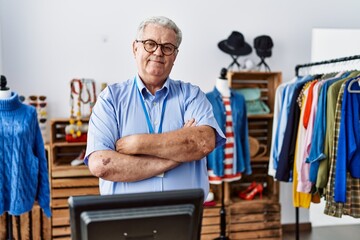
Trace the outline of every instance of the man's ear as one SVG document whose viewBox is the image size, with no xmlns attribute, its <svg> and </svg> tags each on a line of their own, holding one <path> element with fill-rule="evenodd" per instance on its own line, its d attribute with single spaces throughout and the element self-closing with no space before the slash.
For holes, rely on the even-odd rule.
<svg viewBox="0 0 360 240">
<path fill-rule="evenodd" d="M 177 57 L 179 53 L 179 49 L 174 50 L 176 51 L 176 55 L 175 56 Z"/>
<path fill-rule="evenodd" d="M 135 41 L 134 40 L 132 46 L 134 58 L 136 55 L 137 49 L 137 45 Z"/>
</svg>

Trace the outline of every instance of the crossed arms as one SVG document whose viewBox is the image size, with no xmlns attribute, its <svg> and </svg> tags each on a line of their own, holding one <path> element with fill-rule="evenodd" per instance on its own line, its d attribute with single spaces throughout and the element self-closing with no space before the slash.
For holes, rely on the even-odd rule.
<svg viewBox="0 0 360 240">
<path fill-rule="evenodd" d="M 88 163 L 89 168 L 93 175 L 106 180 L 122 182 L 131 182 L 146 179 L 160 174 L 174 168 L 183 162 L 187 162 L 201 159 L 211 152 L 215 147 L 215 130 L 209 126 L 195 126 L 194 118 L 185 124 L 183 128 L 173 131 L 160 134 L 139 134 L 127 136 L 119 139 L 116 143 L 116 151 L 108 150 L 95 151 L 89 156 Z"/>
</svg>

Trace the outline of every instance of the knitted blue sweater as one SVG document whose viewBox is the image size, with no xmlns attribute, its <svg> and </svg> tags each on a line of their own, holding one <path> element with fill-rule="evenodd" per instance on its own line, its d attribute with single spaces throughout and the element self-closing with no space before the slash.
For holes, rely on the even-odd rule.
<svg viewBox="0 0 360 240">
<path fill-rule="evenodd" d="M 13 92 L 10 99 L 0 100 L 0 215 L 6 211 L 13 215 L 20 215 L 31 210 L 36 199 L 40 206 L 48 217 L 51 217 L 50 202 L 50 194 L 48 174 L 47 159 L 46 160 L 44 145 L 37 119 L 37 113 L 35 108 L 21 103 L 17 94 Z"/>
</svg>

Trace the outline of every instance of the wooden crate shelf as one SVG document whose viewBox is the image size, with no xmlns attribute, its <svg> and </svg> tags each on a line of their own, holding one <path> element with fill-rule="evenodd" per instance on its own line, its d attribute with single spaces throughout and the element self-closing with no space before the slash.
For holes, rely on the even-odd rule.
<svg viewBox="0 0 360 240">
<path fill-rule="evenodd" d="M 45 240 L 51 239 L 51 219 L 46 217 L 39 205 L 36 202 L 33 207 L 30 211 L 19 216 L 11 216 L 12 224 L 12 234 L 14 240 L 29 239 L 47 239 Z M 7 226 L 7 214 L 0 215 L 0 239 L 7 239 L 7 232 L 5 227 Z"/>
<path fill-rule="evenodd" d="M 65 136 L 65 128 L 68 123 L 69 125 L 69 119 L 54 119 L 51 121 L 50 144 L 49 149 L 51 157 L 49 161 L 50 170 L 51 196 L 51 206 L 52 210 L 51 227 L 51 238 L 54 240 L 60 240 L 71 239 L 70 217 L 69 214 L 68 199 L 70 196 L 83 195 L 99 195 L 99 180 L 91 174 L 87 166 L 84 165 L 72 166 L 71 161 L 78 157 L 81 151 L 86 149 L 86 142 L 67 142 Z M 83 119 L 83 123 L 87 123 L 89 119 Z"/>
<path fill-rule="evenodd" d="M 202 222 L 201 237 L 202 240 L 207 239 L 214 239 L 220 236 L 220 211 L 221 207 L 218 203 L 218 205 L 211 207 L 204 207 L 203 216 Z M 229 215 L 226 216 L 227 220 L 228 224 L 229 222 Z M 229 225 L 227 224 L 227 225 L 227 230 Z"/>
<path fill-rule="evenodd" d="M 254 201 L 240 202 L 232 204 L 229 208 L 231 217 L 230 219 L 231 223 L 230 234 L 229 234 L 231 239 L 261 239 L 266 238 L 281 239 L 282 234 L 281 230 L 280 209 L 280 204 L 275 202 L 271 200 L 256 200 Z"/>
<path fill-rule="evenodd" d="M 282 82 L 282 76 L 281 72 L 228 72 L 227 77 L 228 77 L 229 85 L 232 89 L 251 88 L 259 88 L 261 92 L 261 98 L 270 109 L 270 113 L 267 114 L 251 115 L 248 116 L 248 123 L 249 135 L 257 139 L 261 144 L 265 144 L 267 147 L 267 151 L 263 160 L 268 159 L 270 151 L 272 134 L 273 116 L 274 107 L 275 99 L 275 94 L 277 86 Z"/>
</svg>

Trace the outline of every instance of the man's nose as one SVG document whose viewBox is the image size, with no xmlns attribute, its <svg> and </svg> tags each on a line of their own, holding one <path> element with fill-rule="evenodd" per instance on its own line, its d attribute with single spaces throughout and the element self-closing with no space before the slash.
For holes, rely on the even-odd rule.
<svg viewBox="0 0 360 240">
<path fill-rule="evenodd" d="M 161 45 L 158 45 L 157 49 L 154 51 L 154 54 L 160 56 L 164 55 L 163 54 Z"/>
</svg>

